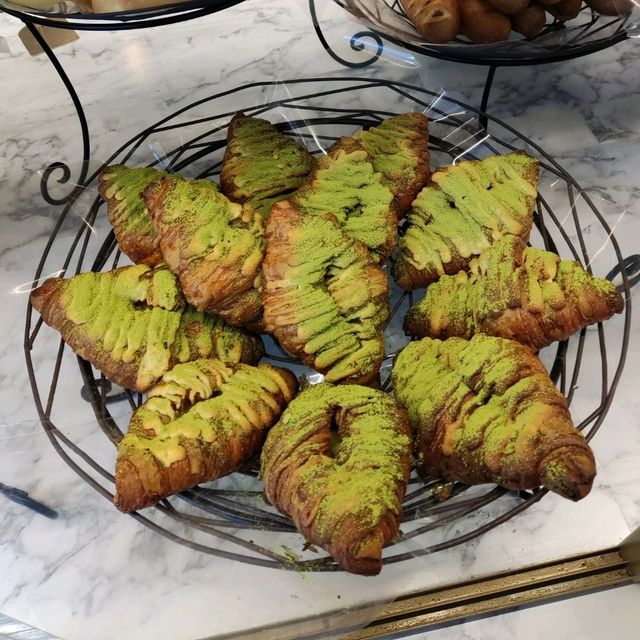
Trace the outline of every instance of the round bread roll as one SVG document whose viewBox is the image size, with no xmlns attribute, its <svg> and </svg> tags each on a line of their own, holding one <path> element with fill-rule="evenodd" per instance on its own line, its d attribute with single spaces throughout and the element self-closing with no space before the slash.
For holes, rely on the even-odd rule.
<svg viewBox="0 0 640 640">
<path fill-rule="evenodd" d="M 538 4 L 540 4 L 546 7 L 549 6 L 553 6 L 558 4 L 563 0 L 537 0 Z"/>
<path fill-rule="evenodd" d="M 546 22 L 546 13 L 545 8 L 541 5 L 533 2 L 526 10 L 519 14 L 510 18 L 512 30 L 525 36 L 525 38 L 530 39 L 537 35 L 544 27 Z"/>
<path fill-rule="evenodd" d="M 420 34 L 428 41 L 434 43 L 445 43 L 453 40 L 460 30 L 460 14 L 457 0 L 400 0 L 401 6 Z"/>
<path fill-rule="evenodd" d="M 508 38 L 511 30 L 511 22 L 507 16 L 494 9 L 483 0 L 465 0 L 460 3 L 462 33 L 472 42 L 480 44 L 504 41 Z"/>
<path fill-rule="evenodd" d="M 546 8 L 548 12 L 559 20 L 563 22 L 573 19 L 578 15 L 582 7 L 582 0 L 562 0 L 557 4 Z"/>
<path fill-rule="evenodd" d="M 628 15 L 632 11 L 634 4 L 631 0 L 586 0 L 587 3 L 595 12 L 608 16 Z"/>
<path fill-rule="evenodd" d="M 487 0 L 489 5 L 496 10 L 507 15 L 517 15 L 523 12 L 529 4 L 529 0 Z"/>
</svg>

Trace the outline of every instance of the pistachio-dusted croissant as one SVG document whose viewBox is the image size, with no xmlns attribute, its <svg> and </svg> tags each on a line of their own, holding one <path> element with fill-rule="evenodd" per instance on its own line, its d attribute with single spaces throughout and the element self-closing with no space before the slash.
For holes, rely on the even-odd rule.
<svg viewBox="0 0 640 640">
<path fill-rule="evenodd" d="M 537 194 L 538 161 L 521 152 L 515 152 L 502 156 L 491 156 L 479 161 L 465 161 L 436 171 L 431 178 L 433 184 L 425 187 L 414 202 L 412 210 L 407 217 L 408 225 L 399 242 L 399 254 L 393 268 L 393 275 L 400 286 L 406 289 L 415 289 L 427 286 L 444 274 L 454 274 L 466 268 L 471 259 L 490 247 L 492 243 L 506 235 L 515 235 L 527 241 L 532 227 L 534 202 Z"/>
<path fill-rule="evenodd" d="M 153 182 L 145 190 L 143 196 L 159 239 L 160 248 L 169 269 L 177 275 L 187 301 L 199 310 L 218 314 L 231 324 L 259 327 L 262 313 L 260 288 L 262 279 L 261 264 L 264 253 L 264 230 L 262 217 L 252 208 L 233 203 L 217 190 L 213 182 L 206 180 L 186 180 L 176 174 Z"/>
<path fill-rule="evenodd" d="M 266 232 L 267 246 L 263 268 L 265 279 L 263 294 L 265 328 L 279 340 L 280 344 L 307 364 L 323 374 L 329 382 L 349 382 L 366 383 L 376 378 L 384 355 L 383 327 L 388 315 L 388 281 L 386 275 L 364 245 L 343 232 L 337 220 L 332 215 L 312 216 L 302 214 L 287 200 L 275 204 L 269 217 Z"/>
<path fill-rule="evenodd" d="M 173 367 L 148 394 L 147 400 L 132 416 L 128 432 L 118 445 L 115 477 L 116 491 L 114 502 L 121 511 L 131 511 L 150 506 L 162 498 L 197 485 L 229 474 L 257 453 L 269 429 L 276 421 L 297 390 L 297 380 L 290 371 L 265 364 L 255 367 L 242 364 L 226 364 L 214 359 L 203 359 Z"/>
<path fill-rule="evenodd" d="M 297 144 L 294 139 L 279 132 L 275 127 L 265 120 L 238 113 L 232 119 L 228 127 L 227 146 L 223 162 L 220 179 L 223 192 L 234 202 L 247 203 L 264 217 L 268 216 L 273 203 L 284 198 L 301 186 L 316 162 L 308 151 Z"/>
<path fill-rule="evenodd" d="M 410 207 L 416 196 L 425 185 L 430 175 L 428 143 L 428 118 L 422 114 L 411 112 L 389 117 L 379 125 L 368 130 L 355 133 L 352 137 L 360 142 L 369 155 L 375 171 L 382 173 L 384 182 L 394 194 L 394 205 L 398 214 L 403 216 Z"/>
<path fill-rule="evenodd" d="M 31 293 L 31 302 L 46 323 L 58 331 L 73 351 L 104 373 L 107 378 L 126 388 L 145 392 L 167 371 L 177 364 L 204 357 L 215 357 L 227 362 L 257 362 L 264 352 L 260 338 L 247 335 L 241 329 L 230 327 L 219 317 L 206 315 L 185 304 L 175 276 L 164 267 L 152 269 L 143 265 L 118 268 L 108 272 L 86 272 L 68 279 L 56 278 L 49 279 Z"/>
<path fill-rule="evenodd" d="M 164 261 L 159 246 L 159 240 L 151 223 L 149 213 L 142 198 L 142 192 L 149 183 L 168 174 L 152 168 L 131 168 L 121 165 L 111 165 L 101 172 L 99 182 L 99 192 L 106 203 L 107 213 L 121 251 L 134 262 L 154 266 Z"/>
<path fill-rule="evenodd" d="M 440 477 L 469 484 L 493 482 L 513 490 L 530 489 L 541 485 L 567 498 L 578 501 L 589 492 L 596 472 L 593 454 L 582 434 L 573 426 L 566 400 L 554 386 L 541 362 L 528 348 L 514 341 L 477 334 L 469 341 L 454 337 L 444 341 L 427 338 L 410 344 L 397 356 L 392 375 L 396 397 L 406 409 L 417 433 L 416 450 L 418 470 L 425 479 Z"/>
<path fill-rule="evenodd" d="M 374 170 L 370 156 L 361 144 L 352 138 L 345 137 L 336 142 L 320 160 L 307 181 L 290 199 L 302 213 L 309 215 L 323 215 L 330 213 L 338 219 L 345 233 L 358 240 L 383 257 L 388 257 L 396 246 L 397 214 L 393 205 L 393 193 L 384 183 L 382 174 Z"/>
<path fill-rule="evenodd" d="M 388 394 L 356 385 L 333 386 L 325 383 L 308 388 L 294 399 L 268 435 L 261 457 L 261 467 L 267 499 L 294 522 L 299 531 L 311 542 L 327 550 L 346 571 L 373 576 L 381 571 L 381 549 L 397 534 L 402 513 L 402 503 L 411 468 L 411 432 L 406 414 Z"/>
<path fill-rule="evenodd" d="M 411 307 L 405 319 L 405 329 L 411 336 L 443 338 L 454 336 L 469 338 L 477 332 L 516 340 L 536 350 L 540 349 L 558 340 L 564 340 L 587 325 L 602 321 L 623 310 L 624 302 L 612 282 L 591 275 L 575 261 L 563 260 L 554 253 L 527 246 L 518 237 L 506 236 L 470 263 L 470 273 L 461 272 L 455 276 L 445 276 L 429 287 L 424 298 Z"/>
</svg>

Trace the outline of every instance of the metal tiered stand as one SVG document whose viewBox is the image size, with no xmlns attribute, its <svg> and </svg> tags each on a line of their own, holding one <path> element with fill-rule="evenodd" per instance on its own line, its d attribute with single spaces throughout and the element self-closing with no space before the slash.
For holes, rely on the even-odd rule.
<svg viewBox="0 0 640 640">
<path fill-rule="evenodd" d="M 419 54 L 438 59 L 488 67 L 479 111 L 486 112 L 496 71 L 499 67 L 528 66 L 538 65 L 578 58 L 605 49 L 625 40 L 631 35 L 632 22 L 629 16 L 610 17 L 598 14 L 585 4 L 568 29 L 564 23 L 550 16 L 543 30 L 532 39 L 509 41 L 487 45 L 476 45 L 460 37 L 444 45 L 433 44 L 422 41 L 406 16 L 398 0 L 332 0 L 339 6 L 367 26 L 350 37 L 350 48 L 361 56 L 361 60 L 348 60 L 336 53 L 326 39 L 317 13 L 316 0 L 308 0 L 310 13 L 315 31 L 323 47 L 332 58 L 346 67 L 361 68 L 375 63 L 383 54 L 385 41 Z M 481 123 L 486 127 L 487 121 L 482 116 Z"/>
<path fill-rule="evenodd" d="M 71 171 L 67 164 L 60 162 L 51 163 L 43 172 L 40 186 L 41 194 L 46 202 L 53 205 L 62 205 L 69 201 L 77 187 L 64 197 L 56 197 L 51 194 L 49 183 L 53 175 L 57 176 L 56 183 L 63 184 L 83 185 L 88 175 L 91 156 L 91 149 L 89 128 L 82 104 L 72 83 L 57 57 L 38 28 L 45 27 L 78 31 L 115 31 L 140 29 L 173 24 L 201 17 L 218 12 L 243 2 L 243 0 L 194 0 L 141 10 L 111 13 L 45 12 L 20 7 L 4 0 L 0 0 L 0 10 L 21 20 L 49 59 L 63 83 L 73 103 L 80 125 L 82 140 L 82 162 L 79 176 L 71 182 Z"/>
<path fill-rule="evenodd" d="M 205 98 L 154 123 L 124 144 L 73 193 L 64 207 L 34 275 L 34 285 L 55 269 L 67 275 L 117 266 L 121 257 L 100 196 L 93 196 L 100 170 L 112 163 L 140 163 L 147 145 L 176 132 L 184 142 L 166 151 L 163 168 L 195 178 L 214 178 L 220 171 L 229 120 L 235 111 L 272 120 L 283 133 L 303 139 L 316 154 L 342 135 L 376 125 L 393 113 L 383 106 L 404 101 L 416 108 L 424 109 L 431 121 L 430 150 L 436 165 L 522 149 L 540 158 L 542 186 L 535 206 L 535 243 L 581 262 L 589 270 L 598 249 L 590 244 L 597 227 L 608 241 L 597 253 L 600 265 L 604 255 L 626 301 L 622 331 L 600 324 L 548 349 L 546 360 L 552 377 L 571 404 L 581 393 L 580 405 L 590 407 L 578 426 L 589 440 L 595 436 L 611 405 L 627 354 L 631 316 L 630 288 L 639 278 L 631 279 L 627 266 L 637 264 L 638 256 L 625 260 L 606 221 L 590 197 L 562 167 L 532 141 L 487 113 L 493 132 L 490 136 L 468 116 L 480 117 L 480 111 L 446 96 L 398 82 L 347 78 L 318 78 L 285 81 L 287 98 L 266 102 L 262 98 L 276 83 L 255 83 Z M 339 571 L 338 565 L 323 552 L 307 549 L 295 554 L 282 549 L 302 548 L 302 541 L 289 521 L 264 502 L 255 464 L 239 474 L 184 492 L 131 517 L 173 541 L 208 554 L 275 569 Z M 467 487 L 459 483 L 430 482 L 425 485 L 413 477 L 405 499 L 403 532 L 385 552 L 384 564 L 397 563 L 462 544 L 520 514 L 545 496 L 545 489 L 515 493 L 499 487 Z M 72 354 L 29 305 L 25 324 L 25 354 L 35 403 L 47 437 L 65 462 L 108 501 L 113 499 L 114 478 L 89 449 L 66 435 L 64 406 L 57 396 L 62 365 Z M 75 374 L 78 393 L 83 384 L 97 421 L 106 437 L 116 446 L 132 412 L 141 403 L 141 396 L 127 391 L 111 398 L 105 380 L 85 361 L 78 359 Z M 383 364 L 383 388 L 390 390 L 388 377 L 395 353 L 407 342 L 400 325 L 412 295 L 395 288 L 392 294 L 392 317 L 386 330 L 388 343 L 395 345 Z M 291 365 L 302 378 L 309 371 L 266 338 L 269 360 Z M 594 395 L 584 391 L 584 376 L 597 376 L 599 390 Z M 42 367 L 43 358 L 57 348 L 57 357 L 52 367 Z M 81 216 L 68 215 L 81 207 Z M 589 239 L 582 229 L 590 227 Z M 147 166 L 158 166 L 157 158 Z"/>
</svg>

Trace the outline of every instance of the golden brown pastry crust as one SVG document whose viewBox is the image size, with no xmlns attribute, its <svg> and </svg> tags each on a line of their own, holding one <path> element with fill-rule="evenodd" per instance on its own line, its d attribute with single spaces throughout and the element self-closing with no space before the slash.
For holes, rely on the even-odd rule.
<svg viewBox="0 0 640 640">
<path fill-rule="evenodd" d="M 537 193 L 538 161 L 519 151 L 502 156 L 491 156 L 479 161 L 463 161 L 436 171 L 432 176 L 432 183 L 423 189 L 414 202 L 412 210 L 408 216 L 405 231 L 399 241 L 399 251 L 393 267 L 392 274 L 400 286 L 406 289 L 423 288 L 445 274 L 454 274 L 467 267 L 470 261 L 504 235 L 515 235 L 527 241 L 533 222 L 533 209 Z"/>
<path fill-rule="evenodd" d="M 460 30 L 460 15 L 458 0 L 400 0 L 400 4 L 418 32 L 429 42 L 436 43 L 446 43 L 454 39 Z"/>
<path fill-rule="evenodd" d="M 428 140 L 429 130 L 427 117 L 422 113 L 408 112 L 385 119 L 380 125 L 356 133 L 353 137 L 362 145 L 369 155 L 374 169 L 382 174 L 383 180 L 394 195 L 392 204 L 399 216 L 404 216 L 419 192 L 426 184 L 430 175 Z"/>
<path fill-rule="evenodd" d="M 80 274 L 69 279 L 55 278 L 47 280 L 31 293 L 31 303 L 46 323 L 56 329 L 75 353 L 95 366 L 110 380 L 128 389 L 145 392 L 168 370 L 176 364 L 211 355 L 227 362 L 257 362 L 264 352 L 260 339 L 228 325 L 219 317 L 205 315 L 186 305 L 174 276 L 164 266 L 151 269 L 143 265 L 135 265 L 101 273 L 89 272 Z"/>
<path fill-rule="evenodd" d="M 512 339 L 538 350 L 558 340 L 565 340 L 585 326 L 603 321 L 623 310 L 624 303 L 615 286 L 606 280 L 592 276 L 573 261 L 561 260 L 556 254 L 527 246 L 520 239 L 510 236 L 500 240 L 470 265 L 470 275 L 462 272 L 454 276 L 445 276 L 428 288 L 426 296 L 409 310 L 405 320 L 405 330 L 412 336 L 442 338 L 454 336 L 469 338 L 474 334 L 481 333 Z"/>
<path fill-rule="evenodd" d="M 162 379 L 148 394 L 147 400 L 132 416 L 128 432 L 118 445 L 115 477 L 116 491 L 114 502 L 121 511 L 132 511 L 153 505 L 164 497 L 231 473 L 256 454 L 263 442 L 267 431 L 276 421 L 297 390 L 297 380 L 290 371 L 266 364 L 255 367 L 239 364 L 226 364 L 214 359 L 204 359 L 177 366 L 165 374 Z"/>
<path fill-rule="evenodd" d="M 389 257 L 396 245 L 398 215 L 393 202 L 394 196 L 381 173 L 374 170 L 371 157 L 360 142 L 351 137 L 343 137 L 331 146 L 326 155 L 321 158 L 305 183 L 289 199 L 304 215 L 323 216 L 330 213 L 337 219 L 346 234 L 360 241 L 381 258 Z"/>
<path fill-rule="evenodd" d="M 315 164 L 315 158 L 291 137 L 283 134 L 267 121 L 259 118 L 249 117 L 242 113 L 237 113 L 229 123 L 226 148 L 220 176 L 221 187 L 225 195 L 235 202 L 248 205 L 266 218 L 272 205 L 276 202 L 285 198 L 302 185 Z"/>
<path fill-rule="evenodd" d="M 382 548 L 397 534 L 402 513 L 402 503 L 411 468 L 411 432 L 406 414 L 388 394 L 359 386 L 319 384 L 303 391 L 289 406 L 268 436 L 261 457 L 262 475 L 268 500 L 293 520 L 297 528 L 310 542 L 326 549 L 346 571 L 365 575 L 374 575 L 380 572 Z"/>
<path fill-rule="evenodd" d="M 264 230 L 262 217 L 253 209 L 232 203 L 208 180 L 187 180 L 175 175 L 152 182 L 144 191 L 143 197 L 159 240 L 160 249 L 168 266 L 178 277 L 186 299 L 198 310 L 219 315 L 232 325 L 246 326 L 254 330 L 260 330 L 262 321 L 262 309 L 260 289 L 262 285 L 261 263 L 264 255 Z"/>
<path fill-rule="evenodd" d="M 596 472 L 593 454 L 582 434 L 573 426 L 566 400 L 554 386 L 541 362 L 528 348 L 513 341 L 478 334 L 470 341 L 454 338 L 443 341 L 428 338 L 408 344 L 395 361 L 392 375 L 397 399 L 406 408 L 417 435 L 416 443 L 417 469 L 425 479 L 441 477 L 469 484 L 493 482 L 516 491 L 543 486 L 569 499 L 579 500 L 589 492 Z"/>
<path fill-rule="evenodd" d="M 113 165 L 106 168 L 100 173 L 98 190 L 106 205 L 108 218 L 114 230 L 115 237 L 122 252 L 136 264 L 145 264 L 152 267 L 162 262 L 163 258 L 159 246 L 159 240 L 151 223 L 151 218 L 142 198 L 142 192 L 149 183 L 168 174 L 151 168 L 131 168 L 121 165 Z"/>
<path fill-rule="evenodd" d="M 265 328 L 277 338 L 281 345 L 309 366 L 324 374 L 329 382 L 349 382 L 366 383 L 376 378 L 384 355 L 384 341 L 383 328 L 388 316 L 388 281 L 385 273 L 364 245 L 345 234 L 333 215 L 313 216 L 301 214 L 288 200 L 274 204 L 266 229 L 267 246 L 263 268 L 265 279 L 263 294 Z"/>
</svg>

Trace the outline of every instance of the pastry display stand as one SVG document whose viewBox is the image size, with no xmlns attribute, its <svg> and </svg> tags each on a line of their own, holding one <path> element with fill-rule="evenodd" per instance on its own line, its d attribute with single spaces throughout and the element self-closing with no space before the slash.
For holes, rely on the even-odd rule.
<svg viewBox="0 0 640 640">
<path fill-rule="evenodd" d="M 42 173 L 40 187 L 41 195 L 48 204 L 61 205 L 70 201 L 75 191 L 82 188 L 88 174 L 91 157 L 91 147 L 89 127 L 85 113 L 77 92 L 58 58 L 40 31 L 41 27 L 79 31 L 117 31 L 147 28 L 173 24 L 209 15 L 241 3 L 244 0 L 195 0 L 136 11 L 95 14 L 42 12 L 16 6 L 0 0 L 0 10 L 21 20 L 48 58 L 62 81 L 72 101 L 80 126 L 82 142 L 82 160 L 78 176 L 71 180 L 71 170 L 67 164 L 59 161 L 51 163 Z M 71 184 L 75 187 L 63 197 L 53 195 L 50 188 L 50 183 L 53 179 L 60 184 Z"/>
<path fill-rule="evenodd" d="M 499 67 L 531 66 L 558 62 L 582 57 L 616 45 L 629 37 L 629 16 L 612 17 L 596 14 L 585 4 L 578 17 L 573 21 L 571 33 L 559 46 L 550 48 L 531 46 L 522 47 L 520 42 L 509 41 L 480 47 L 461 38 L 445 45 L 413 43 L 403 36 L 402 32 L 390 25 L 381 23 L 374 26 L 371 20 L 365 18 L 366 28 L 355 33 L 350 39 L 350 48 L 361 56 L 361 60 L 348 60 L 337 54 L 326 39 L 319 19 L 315 0 L 308 0 L 310 14 L 315 31 L 324 49 L 335 60 L 348 68 L 363 68 L 376 62 L 384 53 L 385 41 L 418 54 L 442 60 L 487 67 L 487 71 L 480 104 L 480 112 L 486 113 L 496 72 Z M 560 33 L 566 29 L 563 23 L 551 17 L 544 29 L 536 36 L 527 42 L 534 45 L 555 32 Z M 357 18 L 363 18 L 354 8 L 354 3 L 349 0 L 332 0 L 340 7 Z M 406 20 L 398 0 L 384 0 L 385 4 L 396 14 Z M 483 114 L 479 122 L 486 128 L 488 122 Z"/>
<path fill-rule="evenodd" d="M 70 196 L 49 239 L 33 279 L 36 283 L 55 266 L 69 276 L 82 271 L 116 267 L 121 257 L 113 233 L 104 223 L 106 216 L 101 197 L 95 197 L 71 236 L 60 233 L 75 218 L 69 214 L 86 188 L 91 194 L 100 171 L 111 163 L 126 163 L 144 144 L 158 139 L 164 132 L 180 130 L 181 145 L 167 150 L 165 170 L 181 172 L 193 178 L 214 178 L 219 174 L 229 118 L 228 99 L 233 96 L 234 108 L 248 115 L 270 117 L 283 133 L 305 139 L 314 153 L 313 140 L 331 144 L 344 130 L 374 126 L 391 114 L 383 105 L 396 104 L 401 97 L 425 108 L 431 120 L 430 151 L 437 160 L 473 159 L 486 152 L 500 154 L 525 147 L 540 159 L 542 171 L 555 185 L 551 193 L 540 192 L 535 209 L 536 241 L 550 250 L 566 252 L 586 266 L 594 259 L 582 230 L 586 216 L 609 240 L 603 250 L 613 266 L 611 273 L 627 301 L 622 330 L 614 333 L 601 323 L 587 340 L 586 328 L 568 342 L 558 343 L 549 364 L 552 377 L 570 402 L 581 393 L 579 382 L 585 358 L 589 357 L 588 376 L 597 376 L 600 393 L 580 401 L 589 403 L 589 413 L 578 426 L 589 440 L 596 435 L 610 406 L 627 356 L 631 318 L 630 289 L 639 279 L 629 270 L 638 266 L 639 257 L 624 258 L 604 216 L 573 178 L 534 142 L 491 115 L 484 113 L 494 132 L 491 137 L 468 117 L 461 118 L 451 112 L 482 116 L 481 111 L 445 96 L 434 105 L 435 92 L 401 83 L 361 78 L 315 78 L 285 81 L 288 97 L 265 103 L 259 98 L 277 83 L 256 82 L 200 100 L 150 125 L 123 145 Z M 263 501 L 256 468 L 249 466 L 230 485 L 224 478 L 212 487 L 198 487 L 162 501 L 155 507 L 129 516 L 175 542 L 207 554 L 274 569 L 314 571 L 340 571 L 335 562 L 323 552 L 309 552 L 300 556 L 286 551 L 287 536 L 296 535 L 292 524 Z M 404 521 L 411 526 L 400 535 L 383 559 L 386 565 L 433 553 L 464 543 L 520 514 L 547 495 L 546 489 L 514 493 L 499 487 L 467 487 L 459 483 L 430 482 L 425 485 L 413 477 L 404 502 Z M 59 339 L 56 359 L 49 371 L 33 364 L 42 361 L 41 349 L 57 338 L 28 305 L 23 345 L 34 399 L 44 431 L 57 452 L 74 471 L 110 502 L 113 498 L 114 475 L 97 461 L 92 452 L 68 436 L 56 397 L 62 365 L 69 348 Z M 110 396 L 110 386 L 86 361 L 77 358 L 76 385 L 84 389 L 102 433 L 115 445 L 122 437 L 130 412 L 140 404 L 142 396 L 127 391 Z M 400 336 L 402 317 L 413 295 L 395 288 L 392 297 L 392 316 L 386 332 Z M 299 367 L 300 363 L 267 340 L 267 360 Z M 601 574 L 614 570 L 621 579 L 621 562 L 610 557 L 597 569 Z M 390 352 L 383 366 L 383 388 L 388 390 L 390 365 L 396 352 Z M 452 530 L 451 522 L 467 522 L 469 514 L 475 514 L 472 525 Z M 59 245 L 68 246 L 62 265 L 60 259 Z M 344 108 L 347 98 L 361 106 Z M 565 221 L 559 211 L 573 212 Z"/>
</svg>

